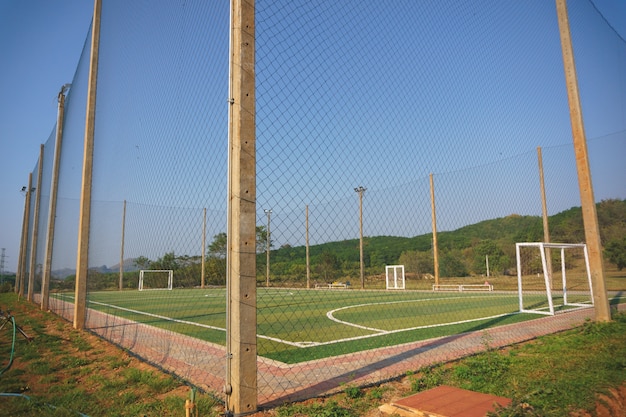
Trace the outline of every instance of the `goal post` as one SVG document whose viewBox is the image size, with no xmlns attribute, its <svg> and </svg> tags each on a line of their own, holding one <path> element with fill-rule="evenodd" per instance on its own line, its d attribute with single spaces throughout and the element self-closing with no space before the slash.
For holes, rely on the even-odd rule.
<svg viewBox="0 0 626 417">
<path fill-rule="evenodd" d="M 405 276 L 404 265 L 386 265 L 386 289 L 405 289 Z"/>
<path fill-rule="evenodd" d="M 173 270 L 140 270 L 138 288 L 139 291 L 150 290 L 172 290 L 173 286 Z"/>
<path fill-rule="evenodd" d="M 542 242 L 524 242 L 516 244 L 516 253 L 519 308 L 519 312 L 550 315 L 554 315 L 557 307 L 569 308 L 587 308 L 593 306 L 593 290 L 587 248 L 585 244 L 550 243 Z M 560 300 L 561 304 L 555 304 L 555 300 Z M 548 262 L 547 256 L 551 256 L 551 262 Z M 558 282 L 560 276 L 560 289 Z"/>
</svg>

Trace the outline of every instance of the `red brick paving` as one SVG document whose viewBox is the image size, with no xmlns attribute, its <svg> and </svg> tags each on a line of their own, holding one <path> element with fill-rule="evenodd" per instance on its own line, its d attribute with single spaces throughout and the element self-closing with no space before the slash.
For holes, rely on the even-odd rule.
<svg viewBox="0 0 626 417">
<path fill-rule="evenodd" d="M 531 321 L 501 326 L 479 331 L 437 338 L 290 365 L 260 357 L 257 362 L 258 390 L 258 404 L 263 407 L 330 394 L 343 390 L 345 384 L 369 385 L 389 380 L 429 365 L 458 359 L 484 350 L 486 342 L 492 348 L 498 348 L 534 339 L 540 336 L 570 329 L 594 317 L 594 308 L 588 308 L 539 318 Z M 95 311 L 89 309 L 86 328 L 106 339 L 132 352 L 147 361 L 175 374 L 201 388 L 215 393 L 220 397 L 225 382 L 226 352 L 222 346 Z M 64 312 L 68 320 L 73 313 L 73 309 L 58 305 L 51 310 Z M 621 304 L 619 310 L 626 310 L 626 304 Z"/>
<path fill-rule="evenodd" d="M 407 397 L 380 408 L 384 412 L 391 414 L 406 414 L 402 411 L 407 411 L 406 415 L 432 415 L 446 417 L 485 417 L 486 413 L 496 411 L 495 403 L 506 408 L 512 401 L 507 398 L 484 394 L 448 386 L 440 386 L 435 388 Z"/>
</svg>

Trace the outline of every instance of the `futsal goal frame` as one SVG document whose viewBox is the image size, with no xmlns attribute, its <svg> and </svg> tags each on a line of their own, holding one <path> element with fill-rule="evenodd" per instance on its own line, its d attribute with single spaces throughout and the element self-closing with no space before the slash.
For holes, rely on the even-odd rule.
<svg viewBox="0 0 626 417">
<path fill-rule="evenodd" d="M 550 273 L 546 256 L 546 249 L 557 249 L 561 251 L 561 267 L 562 285 L 563 305 L 585 308 L 592 307 L 594 303 L 593 298 L 593 290 L 588 253 L 586 244 L 549 243 L 545 242 L 518 242 L 516 245 L 516 254 L 518 285 L 519 311 L 525 313 L 529 313 L 549 315 L 555 315 L 555 308 L 552 296 L 552 289 Z M 539 249 L 545 285 L 545 290 L 548 303 L 548 311 L 537 309 L 528 309 L 524 308 L 523 297 L 523 285 L 522 281 L 523 275 L 521 257 L 521 247 L 536 247 Z M 565 256 L 567 249 L 573 249 L 581 247 L 583 251 L 590 296 L 590 304 L 568 302 L 568 294 Z"/>
<path fill-rule="evenodd" d="M 138 291 L 153 290 L 173 290 L 173 270 L 140 270 L 139 276 Z M 151 288 L 145 288 L 144 283 L 144 277 L 145 273 L 168 273 L 168 278 L 167 287 L 158 288 L 149 287 Z"/>
<path fill-rule="evenodd" d="M 386 265 L 385 271 L 386 281 L 386 290 L 404 290 L 406 285 L 404 265 Z"/>
</svg>

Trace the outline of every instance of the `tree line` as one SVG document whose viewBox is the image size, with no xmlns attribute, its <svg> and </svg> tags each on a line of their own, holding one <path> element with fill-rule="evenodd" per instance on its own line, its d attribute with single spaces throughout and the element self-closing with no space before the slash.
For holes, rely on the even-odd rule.
<svg viewBox="0 0 626 417">
<path fill-rule="evenodd" d="M 438 233 L 440 277 L 464 277 L 485 275 L 487 267 L 486 260 L 488 256 L 489 275 L 516 275 L 515 242 L 538 242 L 543 240 L 543 228 L 541 216 L 523 216 L 514 214 L 506 217 L 484 221 L 457 229 Z M 381 236 L 364 237 L 364 260 L 366 277 L 384 274 L 385 265 L 404 264 L 406 273 L 418 278 L 428 277 L 434 274 L 432 234 L 426 234 L 413 237 Z M 306 281 L 306 247 L 285 244 L 275 249 L 272 241 L 268 242 L 266 226 L 256 226 L 257 280 L 261 286 L 265 281 L 267 244 L 270 250 L 270 279 L 273 285 L 288 285 L 303 286 Z M 310 246 L 311 282 L 356 281 L 360 275 L 359 239 L 353 239 Z M 626 200 L 610 199 L 597 203 L 597 209 L 601 238 L 604 245 L 605 261 L 615 266 L 620 270 L 626 267 Z M 159 269 L 174 270 L 174 287 L 198 287 L 201 283 L 201 256 L 177 255 L 170 251 L 154 261 L 142 256 L 134 260 L 137 269 Z M 551 241 L 562 243 L 579 243 L 585 241 L 581 207 L 575 207 L 549 217 Z M 226 233 L 218 233 L 209 244 L 205 261 L 205 285 L 225 286 L 227 237 Z M 98 272 L 92 269 L 88 278 L 88 287 L 93 290 L 117 288 L 119 274 Z M 138 288 L 138 271 L 124 272 L 124 288 Z M 73 276 L 57 284 L 72 289 Z"/>
</svg>

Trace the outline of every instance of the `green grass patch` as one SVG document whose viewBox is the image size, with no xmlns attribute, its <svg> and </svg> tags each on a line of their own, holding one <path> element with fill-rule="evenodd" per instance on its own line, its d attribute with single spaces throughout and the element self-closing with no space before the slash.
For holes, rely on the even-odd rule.
<svg viewBox="0 0 626 417">
<path fill-rule="evenodd" d="M 607 323 L 588 322 L 583 326 L 560 334 L 541 337 L 534 342 L 518 346 L 502 351 L 489 349 L 487 340 L 484 352 L 457 362 L 453 366 L 441 365 L 421 370 L 410 377 L 413 391 L 420 391 L 444 384 L 480 392 L 488 393 L 514 399 L 512 406 L 501 412 L 500 416 L 538 416 L 569 417 L 571 412 L 578 410 L 592 411 L 596 403 L 597 394 L 626 383 L 626 314 L 615 314 L 613 322 Z"/>
</svg>

